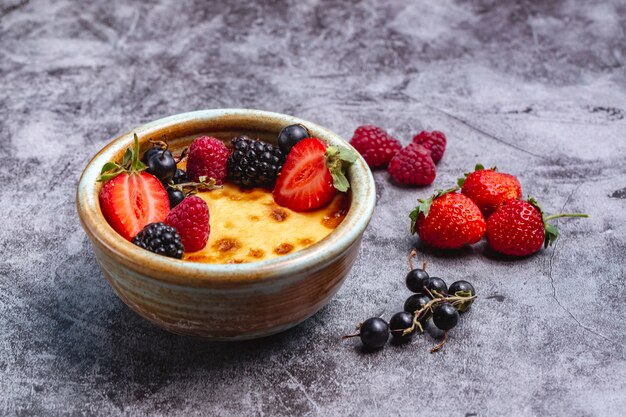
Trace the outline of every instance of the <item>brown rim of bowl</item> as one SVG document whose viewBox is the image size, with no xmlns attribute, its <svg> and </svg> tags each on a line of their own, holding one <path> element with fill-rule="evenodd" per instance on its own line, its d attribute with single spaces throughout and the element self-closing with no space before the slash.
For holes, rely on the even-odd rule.
<svg viewBox="0 0 626 417">
<path fill-rule="evenodd" d="M 80 178 L 77 191 L 77 209 L 81 223 L 89 237 L 103 247 L 115 253 L 121 262 L 135 270 L 149 269 L 160 272 L 158 279 L 177 284 L 192 279 L 215 281 L 228 283 L 270 280 L 275 277 L 324 265 L 332 261 L 359 239 L 370 221 L 376 202 L 375 184 L 370 169 L 360 155 L 357 160 L 348 170 L 352 195 L 350 209 L 341 224 L 324 239 L 304 249 L 277 258 L 242 264 L 208 264 L 169 258 L 143 250 L 120 236 L 105 220 L 100 209 L 98 195 L 100 184 L 96 180 L 104 163 L 119 158 L 125 149 L 133 144 L 133 132 L 138 135 L 141 144 L 146 142 L 148 138 L 162 138 L 173 132 L 172 140 L 181 136 L 180 132 L 188 128 L 190 132 L 198 131 L 215 132 L 221 129 L 227 132 L 239 130 L 278 132 L 280 128 L 291 124 L 302 123 L 310 130 L 312 136 L 317 137 L 328 143 L 351 147 L 349 143 L 336 134 L 316 124 L 288 115 L 252 109 L 211 109 L 179 114 L 154 121 L 143 125 L 114 139 L 91 159 Z"/>
</svg>

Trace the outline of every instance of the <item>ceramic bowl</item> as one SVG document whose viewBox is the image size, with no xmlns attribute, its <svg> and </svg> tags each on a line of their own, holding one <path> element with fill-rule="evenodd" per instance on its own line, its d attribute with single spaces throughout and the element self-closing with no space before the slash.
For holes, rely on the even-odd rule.
<svg viewBox="0 0 626 417">
<path fill-rule="evenodd" d="M 91 241 L 101 270 L 117 295 L 132 309 L 146 319 L 171 332 L 217 340 L 251 339 L 283 331 L 305 320 L 325 305 L 338 290 L 356 258 L 363 233 L 371 218 L 375 204 L 375 187 L 372 175 L 364 160 L 360 157 L 348 170 L 352 196 L 350 208 L 343 222 L 328 236 L 312 246 L 278 258 L 251 263 L 237 264 L 205 264 L 164 257 L 139 248 L 123 238 L 108 225 L 100 210 L 98 196 L 101 184 L 96 181 L 102 167 L 107 161 L 121 161 L 124 150 L 132 146 L 134 132 L 138 135 L 142 152 L 150 146 L 148 139 L 166 140 L 172 149 L 181 149 L 198 136 L 209 135 L 225 140 L 243 134 L 275 143 L 278 132 L 285 126 L 302 122 L 312 134 L 330 144 L 351 146 L 338 135 L 320 126 L 288 115 L 248 109 L 219 109 L 199 111 L 172 116 L 143 125 L 113 140 L 90 161 L 80 179 L 77 192 L 77 209 L 83 228 Z"/>
</svg>

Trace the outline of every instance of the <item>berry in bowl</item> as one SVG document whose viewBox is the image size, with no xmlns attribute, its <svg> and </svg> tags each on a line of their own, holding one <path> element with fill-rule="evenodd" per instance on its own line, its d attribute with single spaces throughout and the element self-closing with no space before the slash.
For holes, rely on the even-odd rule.
<svg viewBox="0 0 626 417">
<path fill-rule="evenodd" d="M 98 262 L 106 278 L 123 301 L 143 317 L 172 332 L 221 340 L 250 339 L 282 331 L 299 323 L 318 311 L 337 291 L 356 258 L 362 235 L 371 217 L 375 203 L 375 190 L 372 176 L 363 159 L 339 136 L 317 125 L 287 115 L 253 110 L 228 109 L 200 111 L 173 116 L 147 124 L 117 138 L 95 156 L 84 171 L 78 186 L 77 205 L 80 220 L 93 245 Z"/>
</svg>

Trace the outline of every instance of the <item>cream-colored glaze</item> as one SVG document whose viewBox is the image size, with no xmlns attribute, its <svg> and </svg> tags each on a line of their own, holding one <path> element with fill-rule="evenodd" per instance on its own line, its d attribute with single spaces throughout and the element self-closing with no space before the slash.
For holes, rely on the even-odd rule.
<svg viewBox="0 0 626 417">
<path fill-rule="evenodd" d="M 275 204 L 271 191 L 261 188 L 243 189 L 233 184 L 227 183 L 220 189 L 201 192 L 196 194 L 208 203 L 211 229 L 209 239 L 205 248 L 197 252 L 185 254 L 184 260 L 207 263 L 236 263 L 253 262 L 277 257 L 303 249 L 321 240 L 332 232 L 345 216 L 349 208 L 349 200 L 345 194 L 339 193 L 328 206 L 309 212 L 296 212 Z"/>
</svg>

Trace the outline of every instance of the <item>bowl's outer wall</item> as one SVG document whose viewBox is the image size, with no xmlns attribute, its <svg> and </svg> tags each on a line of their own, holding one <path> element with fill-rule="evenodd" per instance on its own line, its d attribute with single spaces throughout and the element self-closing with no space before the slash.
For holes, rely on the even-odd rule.
<svg viewBox="0 0 626 417">
<path fill-rule="evenodd" d="M 340 287 L 356 258 L 360 244 L 360 239 L 343 255 L 329 264 L 315 270 L 302 272 L 296 278 L 297 282 L 282 288 L 277 283 L 237 290 L 202 288 L 173 285 L 153 278 L 140 272 L 121 268 L 109 254 L 101 248 L 96 249 L 97 258 L 106 278 L 118 296 L 137 313 L 155 324 L 174 333 L 218 340 L 244 340 L 270 335 L 287 329 L 296 325 L 314 314 L 328 302 Z"/>
<path fill-rule="evenodd" d="M 325 305 L 339 289 L 356 258 L 364 229 L 369 222 L 375 203 L 375 191 L 371 173 L 361 158 L 356 162 L 361 166 L 350 168 L 351 181 L 357 180 L 353 187 L 353 200 L 348 214 L 340 226 L 326 239 L 310 248 L 282 257 L 277 261 L 268 261 L 249 264 L 212 266 L 175 260 L 146 252 L 129 243 L 115 233 L 101 215 L 97 198 L 100 185 L 95 183 L 93 163 L 106 151 L 107 146 L 87 166 L 79 184 L 77 196 L 77 208 L 81 222 L 94 247 L 97 260 L 106 278 L 118 296 L 131 308 L 146 319 L 171 332 L 220 340 L 250 339 L 279 332 L 299 323 L 312 315 Z M 148 139 L 164 139 L 170 141 L 174 148 L 203 132 L 210 132 L 221 139 L 227 140 L 235 134 L 245 133 L 265 139 L 275 138 L 281 127 L 294 122 L 305 123 L 312 131 L 319 130 L 319 136 L 334 142 L 345 142 L 333 133 L 308 122 L 289 116 L 253 110 L 210 110 L 179 115 L 153 122 L 136 129 L 143 149 L 149 146 Z M 119 158 L 125 147 L 117 146 L 115 156 Z M 127 134 L 112 142 L 109 147 L 116 146 L 121 138 L 129 139 Z"/>
</svg>

